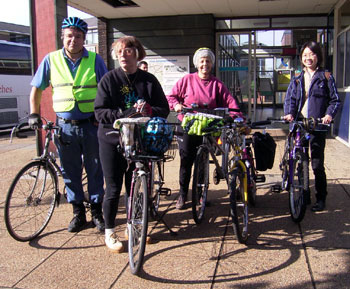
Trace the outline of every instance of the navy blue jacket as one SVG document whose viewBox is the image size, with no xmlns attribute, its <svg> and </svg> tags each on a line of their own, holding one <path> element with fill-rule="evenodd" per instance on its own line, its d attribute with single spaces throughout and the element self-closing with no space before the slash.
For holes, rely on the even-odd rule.
<svg viewBox="0 0 350 289">
<path fill-rule="evenodd" d="M 331 74 L 328 80 L 325 75 L 325 70 L 321 69 L 318 69 L 312 79 L 310 86 L 308 98 L 309 98 L 308 105 L 308 117 L 321 118 L 328 114 L 334 119 L 335 116 L 340 107 L 341 102 L 337 90 L 334 78 Z M 298 118 L 304 102 L 305 97 L 304 86 L 304 70 L 300 75 L 293 77 L 287 90 L 284 105 L 284 115 L 291 114 L 295 119 Z"/>
</svg>

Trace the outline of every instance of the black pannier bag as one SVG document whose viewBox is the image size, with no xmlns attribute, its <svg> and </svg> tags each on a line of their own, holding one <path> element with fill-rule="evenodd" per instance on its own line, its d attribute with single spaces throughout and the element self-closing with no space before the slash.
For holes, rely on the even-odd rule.
<svg viewBox="0 0 350 289">
<path fill-rule="evenodd" d="M 264 171 L 273 167 L 274 160 L 276 148 L 276 144 L 272 137 L 271 137 L 269 133 L 254 132 L 253 137 L 253 144 L 255 159 L 256 169 L 259 171 Z"/>
</svg>

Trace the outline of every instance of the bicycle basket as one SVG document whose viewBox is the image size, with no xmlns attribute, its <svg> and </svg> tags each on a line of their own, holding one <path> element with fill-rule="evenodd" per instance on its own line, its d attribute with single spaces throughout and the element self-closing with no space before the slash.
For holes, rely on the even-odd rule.
<svg viewBox="0 0 350 289">
<path fill-rule="evenodd" d="M 152 117 L 148 122 L 144 129 L 142 137 L 142 143 L 143 149 L 147 154 L 156 155 L 161 155 L 165 153 L 168 149 L 170 145 L 173 138 L 173 133 L 172 126 L 168 123 L 166 119 L 159 117 Z"/>
<path fill-rule="evenodd" d="M 200 113 L 186 113 L 181 124 L 182 128 L 190 135 L 195 135 L 202 136 L 208 133 L 206 133 L 202 131 L 204 128 L 211 127 L 219 126 L 223 125 L 223 119 L 222 117 L 210 114 L 202 113 L 198 112 Z M 220 136 L 221 132 L 222 131 L 217 131 L 211 134 L 214 136 Z"/>
<path fill-rule="evenodd" d="M 174 137 L 170 144 L 168 150 L 167 150 L 165 155 L 164 156 L 164 161 L 170 161 L 174 160 L 176 156 L 176 152 L 178 149 L 178 143 Z"/>
<path fill-rule="evenodd" d="M 149 117 L 140 117 L 138 118 L 122 118 L 115 121 L 113 125 L 114 129 L 119 129 L 121 134 L 120 141 L 121 146 L 123 149 L 123 153 L 126 158 L 130 158 L 140 153 L 142 150 L 141 144 L 139 140 L 142 136 L 144 128 L 150 119 Z"/>
</svg>

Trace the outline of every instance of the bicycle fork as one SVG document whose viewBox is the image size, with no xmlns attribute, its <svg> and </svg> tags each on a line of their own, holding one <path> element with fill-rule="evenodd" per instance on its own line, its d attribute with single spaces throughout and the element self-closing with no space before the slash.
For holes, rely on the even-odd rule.
<svg viewBox="0 0 350 289">
<path fill-rule="evenodd" d="M 131 211 L 132 206 L 132 202 L 134 193 L 135 185 L 135 180 L 140 177 L 147 174 L 145 170 L 143 169 L 144 167 L 145 166 L 141 163 L 137 162 L 135 165 L 136 167 L 134 171 L 133 172 L 131 186 L 128 199 L 127 216 L 127 221 L 128 225 L 131 221 L 132 217 L 132 209 Z M 147 187 L 148 191 L 150 189 L 148 183 Z M 148 198 L 148 193 L 146 195 Z"/>
</svg>

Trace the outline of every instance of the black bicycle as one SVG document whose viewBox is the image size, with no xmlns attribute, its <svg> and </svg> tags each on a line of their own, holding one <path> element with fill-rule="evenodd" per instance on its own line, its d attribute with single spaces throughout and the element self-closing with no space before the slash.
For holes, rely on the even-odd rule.
<svg viewBox="0 0 350 289">
<path fill-rule="evenodd" d="M 42 128 L 46 132 L 44 149 L 42 155 L 27 164 L 18 172 L 9 188 L 6 198 L 4 214 L 5 222 L 8 232 L 15 240 L 23 242 L 32 240 L 38 236 L 45 228 L 49 222 L 54 212 L 55 206 L 59 206 L 61 196 L 58 183 L 58 177 L 63 175 L 56 161 L 55 155 L 48 150 L 53 137 L 59 137 L 59 132 L 60 128 L 54 125 L 54 123 L 43 118 L 45 123 Z"/>
</svg>

